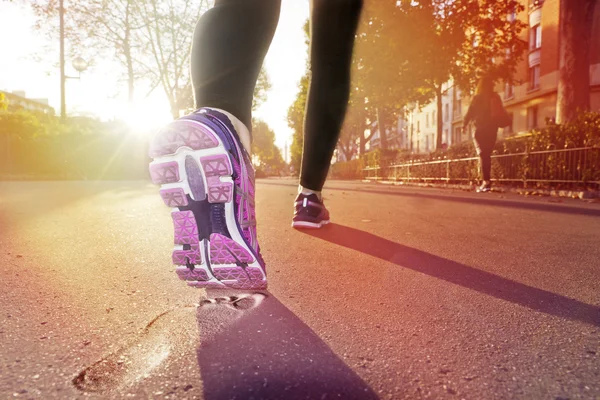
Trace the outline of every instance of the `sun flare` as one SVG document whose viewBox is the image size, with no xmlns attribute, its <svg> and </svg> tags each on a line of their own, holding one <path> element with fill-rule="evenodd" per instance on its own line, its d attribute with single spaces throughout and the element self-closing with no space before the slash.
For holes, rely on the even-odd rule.
<svg viewBox="0 0 600 400">
<path fill-rule="evenodd" d="M 158 104 L 153 102 L 139 102 L 127 108 L 127 111 L 120 115 L 119 119 L 122 119 L 130 128 L 134 134 L 142 135 L 151 134 L 167 123 L 172 120 L 172 118 L 167 107 L 162 104 Z"/>
</svg>

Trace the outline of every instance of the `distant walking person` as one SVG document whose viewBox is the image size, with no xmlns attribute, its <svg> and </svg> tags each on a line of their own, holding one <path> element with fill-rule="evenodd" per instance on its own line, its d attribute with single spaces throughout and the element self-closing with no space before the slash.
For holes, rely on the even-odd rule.
<svg viewBox="0 0 600 400">
<path fill-rule="evenodd" d="M 491 189 L 491 155 L 497 139 L 498 127 L 510 125 L 510 120 L 502 105 L 502 101 L 499 95 L 494 92 L 494 80 L 489 76 L 484 76 L 480 81 L 477 89 L 476 94 L 473 98 L 463 122 L 463 129 L 466 129 L 473 120 L 475 124 L 475 131 L 474 140 L 477 152 L 480 158 L 480 168 L 482 176 L 482 181 L 481 186 L 476 190 L 479 192 L 489 192 Z"/>
<path fill-rule="evenodd" d="M 161 185 L 160 194 L 166 205 L 171 207 L 175 233 L 175 247 L 172 258 L 180 278 L 197 287 L 249 289 L 263 289 L 267 286 L 265 264 L 260 253 L 256 228 L 254 171 L 251 162 L 251 105 L 257 78 L 278 24 L 281 0 L 216 0 L 214 7 L 202 16 L 195 30 L 191 58 L 191 70 L 197 111 L 171 123 L 159 131 L 151 144 L 149 155 L 155 159 L 149 166 L 153 182 Z M 305 114 L 304 143 L 299 191 L 294 203 L 295 211 L 291 224 L 296 228 L 318 228 L 329 222 L 329 214 L 323 203 L 321 193 L 344 118 L 350 90 L 350 70 L 354 40 L 363 0 L 310 0 L 310 53 L 311 77 Z"/>
</svg>

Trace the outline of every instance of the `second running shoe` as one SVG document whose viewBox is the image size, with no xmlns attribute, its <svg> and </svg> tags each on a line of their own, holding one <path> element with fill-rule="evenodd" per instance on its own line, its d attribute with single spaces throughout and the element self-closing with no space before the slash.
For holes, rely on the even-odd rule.
<svg viewBox="0 0 600 400">
<path fill-rule="evenodd" d="M 306 195 L 301 193 L 299 193 L 295 201 L 295 211 L 292 223 L 292 227 L 299 229 L 307 228 L 310 229 L 320 228 L 324 225 L 329 224 L 330 220 L 329 213 L 321 199 L 315 194 Z"/>
<path fill-rule="evenodd" d="M 154 159 L 149 166 L 152 182 L 161 185 L 160 194 L 165 204 L 173 209 L 171 213 L 174 227 L 174 248 L 172 256 L 179 277 L 192 286 L 207 288 L 229 288 L 249 290 L 261 290 L 267 287 L 265 264 L 260 254 L 256 229 L 254 171 L 249 157 L 228 117 L 212 109 L 201 109 L 167 125 L 156 134 L 150 146 L 150 156 Z"/>
<path fill-rule="evenodd" d="M 477 193 L 483 193 L 490 192 L 491 190 L 491 182 L 489 181 L 483 181 L 480 187 L 479 186 L 476 190 Z"/>
</svg>

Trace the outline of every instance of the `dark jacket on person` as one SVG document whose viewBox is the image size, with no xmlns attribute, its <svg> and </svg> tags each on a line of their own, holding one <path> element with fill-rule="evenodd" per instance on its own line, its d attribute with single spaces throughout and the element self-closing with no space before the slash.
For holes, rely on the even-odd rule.
<svg viewBox="0 0 600 400">
<path fill-rule="evenodd" d="M 498 127 L 492 119 L 492 99 L 493 97 L 502 104 L 500 96 L 494 92 L 489 95 L 487 94 L 478 94 L 473 97 L 467 113 L 464 118 L 464 125 L 466 126 L 469 122 L 474 121 L 476 129 L 475 138 L 477 140 L 489 140 L 495 142 L 498 130 Z"/>
</svg>

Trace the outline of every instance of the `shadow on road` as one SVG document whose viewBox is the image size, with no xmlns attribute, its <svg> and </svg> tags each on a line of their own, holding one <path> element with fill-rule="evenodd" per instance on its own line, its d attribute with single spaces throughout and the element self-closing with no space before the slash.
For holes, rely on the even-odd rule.
<svg viewBox="0 0 600 400">
<path fill-rule="evenodd" d="M 203 383 L 205 400 L 234 399 L 322 399 L 326 398 L 361 399 L 378 399 L 370 387 L 357 375 L 305 324 L 270 293 L 252 293 L 241 295 L 233 291 L 209 291 L 208 298 L 202 301 L 197 313 L 201 342 L 197 355 Z"/>
<path fill-rule="evenodd" d="M 600 326 L 600 308 L 566 297 L 557 294 L 533 287 L 480 270 L 412 248 L 408 247 L 366 232 L 349 227 L 330 223 L 325 229 L 302 231 L 308 234 L 335 244 L 349 248 L 443 280 L 501 299 L 524 306 L 537 311 L 567 319 L 580 321 L 591 325 Z"/>
<path fill-rule="evenodd" d="M 443 195 L 445 194 L 421 193 L 411 192 L 409 188 L 404 188 L 396 190 L 381 190 L 364 188 L 364 189 L 348 187 L 344 188 L 340 187 L 326 187 L 326 191 L 338 191 L 357 192 L 419 198 L 473 204 L 500 207 L 525 209 L 539 211 L 562 213 L 578 215 L 600 216 L 600 208 L 575 207 L 566 205 L 533 203 L 531 202 L 489 198 L 490 194 L 482 194 L 478 197 L 470 197 L 453 194 Z M 289 183 L 270 182 L 262 180 L 259 184 L 279 186 L 292 186 L 297 187 L 297 184 Z"/>
</svg>

